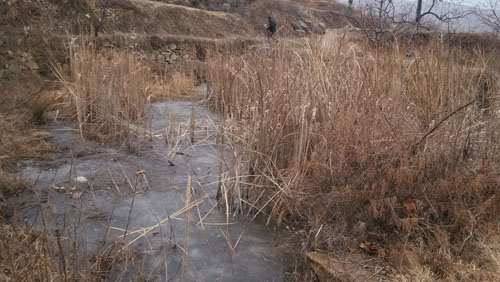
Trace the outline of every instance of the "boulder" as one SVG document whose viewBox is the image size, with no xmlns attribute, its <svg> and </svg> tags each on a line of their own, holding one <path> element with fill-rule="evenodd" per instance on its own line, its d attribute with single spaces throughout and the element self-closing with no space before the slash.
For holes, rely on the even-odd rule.
<svg viewBox="0 0 500 282">
<path fill-rule="evenodd" d="M 297 31 L 302 31 L 308 33 L 310 32 L 310 27 L 303 21 L 299 21 L 301 20 L 292 23 L 292 28 Z"/>
<path fill-rule="evenodd" d="M 164 62 L 166 60 L 166 56 L 159 54 L 161 55 L 157 55 L 156 57 L 157 61 L 162 62 Z"/>
<path fill-rule="evenodd" d="M 173 51 L 177 50 L 178 48 L 176 44 L 172 43 L 169 45 L 169 49 Z"/>
<path fill-rule="evenodd" d="M 327 27 L 325 23 L 323 22 L 317 22 L 317 25 L 324 31 L 326 31 Z"/>
<path fill-rule="evenodd" d="M 356 264 L 343 261 L 341 262 L 329 257 L 326 253 L 312 252 L 308 252 L 307 257 L 308 263 L 315 272 L 319 281 L 321 282 L 334 281 L 347 282 L 362 281 L 366 281 L 373 275 L 361 266 Z"/>
<path fill-rule="evenodd" d="M 28 60 L 26 63 L 26 66 L 31 70 L 39 70 L 40 68 L 38 64 L 32 60 Z"/>
<path fill-rule="evenodd" d="M 229 13 L 231 10 L 231 5 L 228 3 L 224 3 L 222 6 L 223 10 L 227 13 Z"/>
<path fill-rule="evenodd" d="M 314 22 L 312 25 L 312 32 L 318 34 L 324 34 L 326 33 L 326 29 L 322 28 L 323 27 L 319 24 L 321 23 Z"/>
</svg>

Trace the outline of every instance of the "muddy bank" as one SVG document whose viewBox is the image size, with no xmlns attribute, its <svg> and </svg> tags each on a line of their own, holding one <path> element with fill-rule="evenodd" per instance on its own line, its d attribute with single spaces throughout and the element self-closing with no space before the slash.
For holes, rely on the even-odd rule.
<svg viewBox="0 0 500 282">
<path fill-rule="evenodd" d="M 278 240 L 282 231 L 256 222 L 250 223 L 216 208 L 216 193 L 218 189 L 220 148 L 217 142 L 217 116 L 198 103 L 177 100 L 152 104 L 150 108 L 150 116 L 143 126 L 144 132 L 150 132 L 139 142 L 135 142 L 131 149 L 126 146 L 108 147 L 80 136 L 71 123 L 55 122 L 43 127 L 49 140 L 59 146 L 60 150 L 49 155 L 47 162 L 29 162 L 22 172 L 22 177 L 35 183 L 34 193 L 27 193 L 12 201 L 24 214 L 24 222 L 40 227 L 46 226 L 51 230 L 57 230 L 77 243 L 80 255 L 86 257 L 117 241 L 130 250 L 128 257 L 122 259 L 111 271 L 109 280 L 128 281 L 139 273 L 151 281 L 244 281 L 285 281 L 287 264 L 281 252 L 277 252 Z M 230 163 L 230 149 L 224 144 L 222 167 L 226 176 Z M 194 127 L 189 124 L 193 109 L 195 120 Z M 187 195 L 188 178 L 190 178 L 192 188 Z M 192 136 L 189 128 L 195 128 Z"/>
</svg>

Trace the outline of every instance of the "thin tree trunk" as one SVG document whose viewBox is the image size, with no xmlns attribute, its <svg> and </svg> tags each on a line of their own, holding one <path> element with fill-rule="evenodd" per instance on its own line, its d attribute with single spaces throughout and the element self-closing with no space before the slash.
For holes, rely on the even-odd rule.
<svg viewBox="0 0 500 282">
<path fill-rule="evenodd" d="M 416 17 L 415 22 L 416 20 L 416 32 L 418 32 L 420 26 L 421 16 L 422 4 L 422 0 L 417 0 Z"/>
</svg>

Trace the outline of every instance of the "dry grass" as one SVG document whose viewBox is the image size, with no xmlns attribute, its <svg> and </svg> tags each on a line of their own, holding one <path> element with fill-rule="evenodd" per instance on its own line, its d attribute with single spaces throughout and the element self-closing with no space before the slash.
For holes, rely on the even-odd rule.
<svg viewBox="0 0 500 282">
<path fill-rule="evenodd" d="M 172 73 L 166 73 L 162 74 L 159 81 L 153 86 L 152 91 L 151 99 L 158 100 L 164 99 L 167 97 L 179 97 L 184 98 L 193 96 L 193 91 L 195 87 L 195 79 L 192 73 L 187 74 L 184 72 L 176 71 Z"/>
<path fill-rule="evenodd" d="M 2 243 L 1 249 L 0 270 L 0 279 L 3 281 L 31 281 L 54 280 L 63 280 L 60 274 L 57 270 L 57 265 L 50 258 L 50 249 L 48 249 L 48 239 L 43 232 L 25 232 L 25 230 L 17 229 L 11 226 L 1 225 L 0 240 Z M 33 253 L 25 251 L 31 249 Z"/>
<path fill-rule="evenodd" d="M 41 100 L 40 96 L 34 98 L 19 94 L 6 97 L 4 101 L 6 103 L 5 108 L 0 106 L 0 208 L 0 222 L 7 220 L 12 216 L 13 211 L 8 208 L 6 204 L 7 198 L 12 196 L 17 195 L 25 190 L 27 184 L 14 174 L 18 169 L 21 161 L 32 159 L 42 159 L 44 153 L 53 149 L 53 146 L 46 141 L 46 136 L 41 132 L 36 129 L 35 124 L 40 121 L 38 115 L 44 112 L 42 107 L 38 107 L 26 102 L 32 100 Z"/>
<path fill-rule="evenodd" d="M 107 233 L 100 243 L 96 253 L 88 253 L 85 243 L 79 243 L 77 238 L 84 236 L 85 232 L 77 222 L 71 222 L 71 226 L 61 229 L 51 230 L 49 226 L 53 216 L 50 205 L 40 207 L 43 224 L 39 229 L 29 225 L 21 227 L 14 224 L 0 224 L 0 281 L 105 281 L 116 278 L 115 267 L 121 263 L 133 263 L 134 257 L 133 251 L 125 246 L 125 242 L 120 240 L 108 242 Z"/>
<path fill-rule="evenodd" d="M 147 113 L 147 98 L 150 93 L 149 88 L 153 83 L 153 78 L 149 69 L 137 58 L 132 54 L 119 51 L 113 51 L 106 53 L 96 51 L 93 43 L 82 40 L 82 42 L 70 44 L 70 58 L 71 72 L 69 78 L 62 73 L 58 73 L 58 77 L 68 91 L 67 102 L 78 124 L 80 131 L 97 137 L 102 141 L 109 141 L 117 137 L 123 140 L 129 140 L 137 134 L 134 125 L 140 124 Z"/>
<path fill-rule="evenodd" d="M 354 46 L 344 40 L 329 43 L 312 37 L 299 49 L 291 49 L 286 41 L 271 45 L 271 50 L 258 51 L 239 57 L 217 54 L 211 56 L 209 62 L 210 97 L 214 107 L 225 114 L 233 134 L 241 137 L 253 185 L 252 204 L 279 220 L 292 219 L 302 221 L 309 234 L 317 234 L 320 228 L 327 231 L 307 240 L 309 248 L 329 249 L 338 244 L 338 234 L 347 234 L 359 222 L 366 223 L 368 233 L 359 236 L 370 239 L 369 234 L 381 234 L 384 238 L 380 245 L 407 239 L 420 246 L 423 261 L 429 267 L 421 271 L 430 277 L 453 277 L 459 280 L 500 280 L 490 257 L 492 240 L 480 241 L 481 235 L 490 230 L 497 230 L 499 200 L 498 157 L 500 126 L 498 96 L 500 87 L 498 66 L 494 55 L 478 51 L 453 50 L 436 41 L 416 49 L 409 57 L 404 46 L 394 45 L 384 49 L 374 49 L 368 46 Z M 476 248 L 481 241 L 485 248 Z"/>
</svg>

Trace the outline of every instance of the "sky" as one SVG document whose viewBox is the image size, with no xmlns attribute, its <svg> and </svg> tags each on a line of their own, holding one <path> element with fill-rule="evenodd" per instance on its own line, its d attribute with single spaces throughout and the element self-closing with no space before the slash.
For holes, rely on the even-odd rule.
<svg viewBox="0 0 500 282">
<path fill-rule="evenodd" d="M 473 6 L 477 6 L 479 4 L 488 4 L 489 2 L 489 0 L 463 0 L 461 1 L 463 5 Z"/>
<path fill-rule="evenodd" d="M 450 23 L 444 24 L 433 17 L 430 16 L 423 18 L 423 22 L 431 23 L 435 26 L 439 26 L 444 29 L 450 29 L 460 31 L 486 31 L 488 30 L 482 23 L 480 19 L 477 15 L 469 15 L 463 18 L 455 20 Z M 445 0 L 445 1 L 436 5 L 433 10 L 437 14 L 445 14 L 448 12 L 456 14 L 463 14 L 477 6 L 481 7 L 490 3 L 490 0 Z M 397 12 L 409 14 L 413 16 L 415 12 L 417 0 L 393 0 L 396 5 Z M 354 5 L 359 7 L 365 5 L 368 3 L 374 3 L 375 0 L 354 0 Z M 426 11 L 426 7 L 430 6 L 433 0 L 423 0 L 423 6 L 422 11 Z M 336 0 L 341 3 L 347 4 L 349 0 Z M 500 10 L 500 2 L 498 2 L 498 7 Z M 498 1 L 500 0 L 491 0 L 492 1 Z"/>
</svg>

